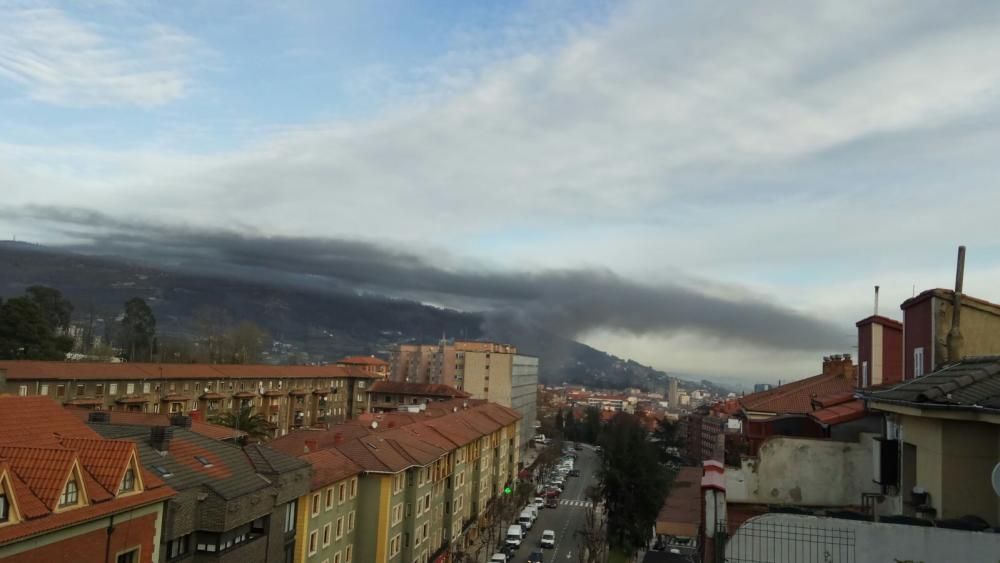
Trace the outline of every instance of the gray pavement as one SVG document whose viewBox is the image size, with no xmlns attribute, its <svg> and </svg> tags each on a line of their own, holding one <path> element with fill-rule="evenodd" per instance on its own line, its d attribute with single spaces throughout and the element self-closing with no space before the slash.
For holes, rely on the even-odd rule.
<svg viewBox="0 0 1000 563">
<path fill-rule="evenodd" d="M 580 539 L 576 532 L 582 530 L 585 525 L 585 516 L 590 503 L 585 497 L 586 488 L 597 483 L 598 456 L 591 447 L 585 445 L 583 450 L 576 452 L 578 456 L 575 467 L 580 470 L 580 477 L 570 477 L 561 496 L 558 508 L 544 508 L 539 511 L 539 516 L 519 549 L 513 557 L 512 563 L 524 563 L 533 550 L 542 550 L 544 563 L 569 563 L 578 561 Z M 542 532 L 547 529 L 555 530 L 557 543 L 553 549 L 540 549 L 540 540 Z"/>
</svg>

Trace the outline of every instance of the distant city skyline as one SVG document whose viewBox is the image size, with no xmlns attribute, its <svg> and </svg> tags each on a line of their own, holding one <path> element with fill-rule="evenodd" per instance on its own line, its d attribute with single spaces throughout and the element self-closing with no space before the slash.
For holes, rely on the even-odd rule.
<svg viewBox="0 0 1000 563">
<path fill-rule="evenodd" d="M 931 3 L 714 5 L 706 3 L 522 1 L 418 4 L 395 1 L 332 4 L 154 3 L 0 3 L 0 237 L 104 251 L 108 237 L 136 235 L 146 244 L 176 238 L 173 257 L 186 263 L 223 258 L 220 266 L 335 278 L 337 282 L 444 306 L 476 309 L 509 307 L 598 348 L 674 373 L 755 384 L 818 374 L 823 354 L 856 352 L 854 322 L 871 313 L 873 285 L 881 285 L 881 312 L 899 320 L 899 303 L 914 292 L 953 284 L 955 247 L 967 244 L 966 293 L 1000 302 L 1000 245 L 993 230 L 999 204 L 994 150 L 1000 137 L 998 4 L 966 1 L 945 11 Z M 310 253 L 288 257 L 281 242 L 308 241 Z"/>
</svg>

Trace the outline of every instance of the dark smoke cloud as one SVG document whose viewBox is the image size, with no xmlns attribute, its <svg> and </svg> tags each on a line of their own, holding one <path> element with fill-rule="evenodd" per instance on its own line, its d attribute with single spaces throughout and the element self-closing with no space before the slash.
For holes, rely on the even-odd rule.
<svg viewBox="0 0 1000 563">
<path fill-rule="evenodd" d="M 569 337 L 598 328 L 627 331 L 636 334 L 692 332 L 732 342 L 789 350 L 828 350 L 842 347 L 844 334 L 832 325 L 772 303 L 749 297 L 723 299 L 680 284 L 647 285 L 627 279 L 607 270 L 569 269 L 534 272 L 457 270 L 441 267 L 418 255 L 358 240 L 294 237 L 276 237 L 122 220 L 97 212 L 73 208 L 32 206 L 0 209 L 0 219 L 41 221 L 62 235 L 78 241 L 70 247 L 80 252 L 112 254 L 185 269 L 243 278 L 254 277 L 279 283 L 306 285 L 313 288 L 372 292 L 484 310 L 489 321 L 510 330 L 512 325 L 539 328 Z"/>
</svg>

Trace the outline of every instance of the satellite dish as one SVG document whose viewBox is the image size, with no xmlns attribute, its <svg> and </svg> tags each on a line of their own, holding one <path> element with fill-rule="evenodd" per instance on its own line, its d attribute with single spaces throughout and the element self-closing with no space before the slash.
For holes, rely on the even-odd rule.
<svg viewBox="0 0 1000 563">
<path fill-rule="evenodd" d="M 997 495 L 1000 496 L 1000 462 L 994 468 L 992 472 L 991 479 L 992 488 Z"/>
</svg>

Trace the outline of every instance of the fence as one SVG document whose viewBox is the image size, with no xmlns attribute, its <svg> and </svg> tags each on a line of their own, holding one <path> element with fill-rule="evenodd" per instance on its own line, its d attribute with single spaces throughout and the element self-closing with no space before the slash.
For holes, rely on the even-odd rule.
<svg viewBox="0 0 1000 563">
<path fill-rule="evenodd" d="M 855 531 L 847 528 L 821 527 L 783 522 L 749 520 L 736 530 L 732 537 L 728 537 L 726 525 L 722 524 L 717 528 L 716 537 L 718 541 L 717 559 L 718 563 L 857 563 Z"/>
</svg>

